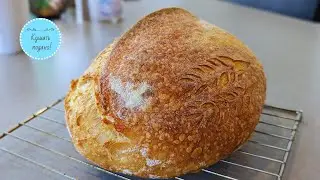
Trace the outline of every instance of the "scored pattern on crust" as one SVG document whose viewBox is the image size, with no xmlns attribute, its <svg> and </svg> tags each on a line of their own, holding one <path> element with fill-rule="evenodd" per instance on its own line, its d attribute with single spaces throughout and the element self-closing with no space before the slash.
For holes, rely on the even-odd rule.
<svg viewBox="0 0 320 180">
<path fill-rule="evenodd" d="M 213 97 L 213 102 L 231 102 L 244 93 L 244 88 L 240 86 L 236 83 L 241 80 L 243 74 L 246 70 L 250 64 L 249 62 L 239 60 L 235 60 L 229 57 L 223 56 L 219 56 L 211 60 L 206 60 L 206 63 L 202 63 L 197 65 L 197 67 L 192 68 L 189 72 L 183 76 L 180 80 L 192 83 L 194 85 L 191 90 L 196 95 L 200 94 L 208 88 L 210 89 L 213 86 L 219 89 L 215 88 L 215 91 L 222 92 Z M 228 88 L 228 91 L 224 91 L 222 90 Z M 232 87 L 231 91 L 228 87 Z"/>
<path fill-rule="evenodd" d="M 225 56 L 218 56 L 214 58 L 200 63 L 196 66 L 191 68 L 188 73 L 184 74 L 180 80 L 185 83 L 190 83 L 192 87 L 186 95 L 188 99 L 186 109 L 198 109 L 201 113 L 196 114 L 197 118 L 199 119 L 198 123 L 199 127 L 205 128 L 209 119 L 214 119 L 219 118 L 222 120 L 225 118 L 223 114 L 220 114 L 221 105 L 230 106 L 227 104 L 233 104 L 239 107 L 235 109 L 241 109 L 239 102 L 243 102 L 243 98 L 245 93 L 245 85 L 241 83 L 244 73 L 250 65 L 250 63 L 245 61 L 239 60 L 235 60 L 229 57 Z M 203 93 L 214 94 L 210 99 L 210 95 L 206 95 L 207 99 L 199 98 Z M 195 114 L 192 113 L 187 115 L 193 118 Z M 247 93 L 246 97 L 248 97 L 247 101 L 250 101 L 250 97 Z M 238 114 L 238 110 L 235 113 L 236 117 Z"/>
</svg>

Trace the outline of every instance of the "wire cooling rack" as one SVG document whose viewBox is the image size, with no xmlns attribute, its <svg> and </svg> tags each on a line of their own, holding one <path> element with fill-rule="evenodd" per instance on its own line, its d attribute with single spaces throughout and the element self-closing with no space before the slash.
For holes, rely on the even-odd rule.
<svg viewBox="0 0 320 180">
<path fill-rule="evenodd" d="M 14 127 L 0 135 L 0 151 L 2 151 L 0 158 L 0 165 L 1 179 L 127 179 L 139 179 L 136 177 L 130 176 L 123 174 L 110 172 L 92 164 L 87 161 L 75 151 L 66 128 L 64 117 L 63 99 L 59 99 L 55 103 L 40 110 Z M 258 125 L 250 140 L 226 159 L 220 161 L 214 165 L 204 169 L 197 173 L 192 173 L 173 179 L 222 179 L 235 180 L 240 179 L 279 180 L 282 178 L 295 135 L 299 124 L 302 118 L 302 111 L 289 110 L 265 105 Z"/>
</svg>

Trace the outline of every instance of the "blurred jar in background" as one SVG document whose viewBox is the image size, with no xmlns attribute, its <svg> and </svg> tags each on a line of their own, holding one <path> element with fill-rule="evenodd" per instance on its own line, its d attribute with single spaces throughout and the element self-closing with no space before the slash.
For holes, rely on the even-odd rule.
<svg viewBox="0 0 320 180">
<path fill-rule="evenodd" d="M 12 54 L 17 52 L 21 50 L 19 38 L 20 32 L 26 22 L 28 21 L 29 17 L 29 6 L 28 1 L 24 0 L 0 0 L 0 54 Z"/>
<path fill-rule="evenodd" d="M 122 1 L 120 0 L 88 0 L 88 6 L 90 18 L 91 21 L 105 21 L 115 23 L 119 23 L 122 18 Z"/>
<path fill-rule="evenodd" d="M 69 3 L 68 0 L 29 0 L 31 12 L 36 16 L 40 18 L 54 19 L 58 19 L 64 11 Z"/>
</svg>

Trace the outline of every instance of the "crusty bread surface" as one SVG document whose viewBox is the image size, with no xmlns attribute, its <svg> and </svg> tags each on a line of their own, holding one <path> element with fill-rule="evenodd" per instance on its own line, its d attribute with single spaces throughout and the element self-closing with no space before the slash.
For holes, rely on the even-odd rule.
<svg viewBox="0 0 320 180">
<path fill-rule="evenodd" d="M 78 152 L 94 163 L 108 170 L 144 177 L 157 178 L 168 178 L 191 172 L 195 172 L 202 168 L 209 166 L 229 155 L 245 142 L 250 136 L 258 122 L 265 98 L 266 90 L 266 81 L 262 66 L 258 61 L 251 50 L 231 34 L 194 16 L 185 10 L 178 8 L 166 8 L 155 12 L 145 17 L 100 53 L 90 66 L 80 78 L 71 82 L 70 89 L 65 99 L 66 121 L 74 144 Z"/>
</svg>

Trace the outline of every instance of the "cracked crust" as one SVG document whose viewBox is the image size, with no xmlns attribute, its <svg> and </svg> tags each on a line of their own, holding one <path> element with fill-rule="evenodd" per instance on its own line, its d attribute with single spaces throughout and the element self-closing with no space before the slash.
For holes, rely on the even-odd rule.
<svg viewBox="0 0 320 180">
<path fill-rule="evenodd" d="M 265 98 L 266 88 L 266 81 L 262 66 L 250 50 L 235 37 L 221 29 L 197 18 L 185 10 L 178 8 L 167 8 L 155 12 L 143 18 L 119 39 L 99 54 L 87 71 L 77 80 L 72 81 L 69 92 L 65 100 L 66 118 L 73 142 L 78 151 L 88 159 L 106 169 L 119 172 L 145 177 L 155 177 L 168 178 L 191 172 L 197 171 L 201 168 L 211 165 L 230 154 L 247 140 L 257 124 Z M 146 84 L 148 88 L 141 88 L 141 84 Z"/>
</svg>

